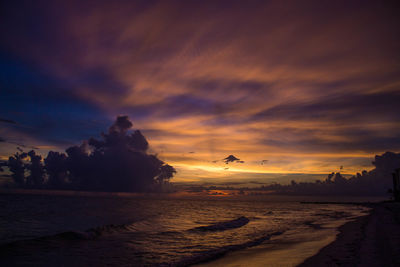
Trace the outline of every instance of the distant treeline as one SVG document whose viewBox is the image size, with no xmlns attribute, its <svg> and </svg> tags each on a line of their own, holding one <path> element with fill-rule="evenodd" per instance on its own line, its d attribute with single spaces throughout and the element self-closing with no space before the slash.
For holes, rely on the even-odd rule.
<svg viewBox="0 0 400 267">
<path fill-rule="evenodd" d="M 69 147 L 65 153 L 50 151 L 44 160 L 33 150 L 26 153 L 20 150 L 0 165 L 8 167 L 15 185 L 22 188 L 50 189 L 65 190 L 63 189 L 94 191 L 119 192 L 139 192 L 160 191 L 165 187 L 176 172 L 174 168 L 153 155 L 147 153 L 149 144 L 139 130 L 128 132 L 132 125 L 127 116 L 119 116 L 106 133 L 102 133 L 100 140 L 92 138 L 83 142 L 81 145 Z"/>
<path fill-rule="evenodd" d="M 371 163 L 376 167 L 370 171 L 363 171 L 350 178 L 345 178 L 338 172 L 329 174 L 325 180 L 317 180 L 314 182 L 297 182 L 292 180 L 290 184 L 284 185 L 277 183 L 250 188 L 244 187 L 239 188 L 235 187 L 213 186 L 206 187 L 204 186 L 192 186 L 188 191 L 197 192 L 211 190 L 239 190 L 240 194 L 246 194 L 253 195 L 266 193 L 271 194 L 298 195 L 364 195 L 377 196 L 388 195 L 391 191 L 393 187 L 392 174 L 396 169 L 400 168 L 400 153 L 387 152 L 381 155 L 376 155 L 375 160 Z"/>
<path fill-rule="evenodd" d="M 375 160 L 371 163 L 376 167 L 370 171 L 363 171 L 348 179 L 344 178 L 339 172 L 337 173 L 331 172 L 324 181 L 317 180 L 314 182 L 303 182 L 297 183 L 293 181 L 288 185 L 281 185 L 277 184 L 266 186 L 262 189 L 267 190 L 272 190 L 275 192 L 283 194 L 296 194 L 319 195 L 384 195 L 389 193 L 393 186 L 392 173 L 398 168 L 400 168 L 400 153 L 386 152 L 384 154 L 375 156 Z"/>
</svg>

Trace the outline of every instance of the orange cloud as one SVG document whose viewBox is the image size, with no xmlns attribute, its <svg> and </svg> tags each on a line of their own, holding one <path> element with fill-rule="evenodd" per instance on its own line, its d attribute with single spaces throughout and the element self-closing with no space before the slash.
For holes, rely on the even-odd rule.
<svg viewBox="0 0 400 267">
<path fill-rule="evenodd" d="M 343 164 L 349 173 L 368 167 L 369 158 L 388 149 L 400 149 L 399 105 L 394 103 L 399 99 L 398 50 L 394 15 L 388 6 L 369 3 L 361 5 L 354 3 L 294 3 L 284 6 L 279 0 L 218 7 L 215 3 L 198 4 L 171 1 L 152 4 L 103 2 L 78 9 L 76 5 L 65 2 L 62 7 L 63 13 L 53 20 L 62 32 L 62 37 L 53 33 L 56 43 L 50 51 L 43 41 L 35 41 L 19 36 L 8 43 L 9 49 L 36 62 L 55 76 L 73 83 L 76 96 L 97 106 L 111 118 L 118 114 L 128 114 L 133 119 L 135 128 L 142 129 L 150 141 L 152 150 L 181 171 L 176 180 L 191 180 L 199 170 L 202 177 L 224 177 L 233 173 L 313 173 L 330 172 Z M 99 69 L 122 88 L 104 88 L 100 85 L 76 79 L 80 74 Z M 226 169 L 212 162 L 233 153 L 246 163 Z M 11 46 L 20 40 L 32 44 L 25 49 Z M 45 9 L 50 13 L 61 8 L 51 5 Z M 268 158 L 268 164 L 260 166 L 259 162 Z"/>
</svg>

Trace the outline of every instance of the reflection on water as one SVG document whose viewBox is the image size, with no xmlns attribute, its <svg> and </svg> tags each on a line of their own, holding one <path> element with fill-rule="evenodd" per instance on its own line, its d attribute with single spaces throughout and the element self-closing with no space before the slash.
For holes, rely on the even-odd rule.
<svg viewBox="0 0 400 267">
<path fill-rule="evenodd" d="M 175 199 L 155 200 L 147 199 L 47 196 L 1 195 L 0 200 L 1 209 L 0 222 L 1 257 L 5 263 L 51 265 L 60 261 L 68 265 L 166 265 L 189 265 L 213 259 L 233 250 L 232 258 L 262 250 L 279 256 L 289 252 L 291 247 L 296 246 L 315 253 L 315 249 L 322 246 L 334 236 L 336 227 L 346 220 L 362 214 L 367 210 L 361 206 L 302 204 L 295 202 L 247 201 L 231 200 L 183 200 Z"/>
</svg>

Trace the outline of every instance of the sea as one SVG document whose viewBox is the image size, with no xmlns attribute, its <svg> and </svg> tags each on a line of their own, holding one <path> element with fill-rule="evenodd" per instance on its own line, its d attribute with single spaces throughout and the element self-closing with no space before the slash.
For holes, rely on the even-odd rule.
<svg viewBox="0 0 400 267">
<path fill-rule="evenodd" d="M 24 194 L 0 194 L 0 266 L 189 266 L 193 265 L 214 266 L 294 266 L 300 263 L 334 240 L 339 226 L 360 216 L 368 214 L 369 209 L 361 205 L 304 203 L 293 199 L 241 199 L 211 198 L 203 199 L 99 196 L 28 195 Z"/>
</svg>

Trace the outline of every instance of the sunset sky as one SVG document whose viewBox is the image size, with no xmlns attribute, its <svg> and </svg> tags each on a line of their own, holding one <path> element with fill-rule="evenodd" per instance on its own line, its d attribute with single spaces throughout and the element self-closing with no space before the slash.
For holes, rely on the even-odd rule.
<svg viewBox="0 0 400 267">
<path fill-rule="evenodd" d="M 111 125 L 117 115 L 128 115 L 136 128 L 141 130 L 150 143 L 151 151 L 177 169 L 176 182 L 232 182 L 244 179 L 267 181 L 281 177 L 310 177 L 335 171 L 351 174 L 370 168 L 374 155 L 387 151 L 400 152 L 400 46 L 399 7 L 390 1 L 319 1 L 9 1 L 0 5 L 0 158 L 5 159 L 21 145 L 38 148 L 37 152 L 46 155 L 49 150 L 61 151 L 92 136 L 97 137 Z M 245 163 L 225 163 L 221 160 L 232 154 Z"/>
</svg>

